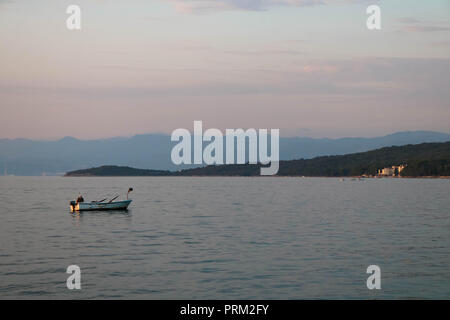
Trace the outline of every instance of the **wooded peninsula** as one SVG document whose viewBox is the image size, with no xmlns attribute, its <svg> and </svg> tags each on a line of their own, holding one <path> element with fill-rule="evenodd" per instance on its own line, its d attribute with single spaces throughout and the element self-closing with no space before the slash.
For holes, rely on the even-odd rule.
<svg viewBox="0 0 450 320">
<path fill-rule="evenodd" d="M 380 176 L 380 169 L 403 165 L 404 169 L 396 176 L 403 177 L 450 177 L 450 142 L 444 143 L 427 143 L 383 148 L 365 152 L 333 156 L 323 156 L 310 159 L 289 160 L 281 161 L 277 176 L 338 177 L 347 177 L 364 176 L 371 177 Z M 177 171 L 139 169 L 123 166 L 105 166 L 68 172 L 65 176 L 73 177 L 88 176 L 206 176 L 259 176 L 261 164 L 237 164 L 235 165 L 214 165 Z"/>
</svg>

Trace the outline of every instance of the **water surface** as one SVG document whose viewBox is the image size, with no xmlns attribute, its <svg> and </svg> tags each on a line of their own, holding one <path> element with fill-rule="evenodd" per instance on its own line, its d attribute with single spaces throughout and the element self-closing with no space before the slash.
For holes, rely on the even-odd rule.
<svg viewBox="0 0 450 320">
<path fill-rule="evenodd" d="M 0 177 L 0 298 L 99 299 L 111 298 L 162 299 L 304 299 L 308 298 L 359 299 L 450 298 L 450 196 L 450 180 L 428 179 L 372 179 L 357 181 L 326 178 L 277 178 L 273 177 L 235 178 L 157 177 L 99 178 L 26 177 Z M 129 187 L 134 187 L 133 202 L 128 212 L 97 212 L 70 214 L 69 204 L 81 191 L 87 201 L 126 193 Z M 82 290 L 72 292 L 66 288 L 66 268 L 73 264 L 80 266 L 82 273 Z M 373 264 L 379 265 L 382 272 L 382 290 L 368 290 L 366 286 L 366 267 Z"/>
</svg>

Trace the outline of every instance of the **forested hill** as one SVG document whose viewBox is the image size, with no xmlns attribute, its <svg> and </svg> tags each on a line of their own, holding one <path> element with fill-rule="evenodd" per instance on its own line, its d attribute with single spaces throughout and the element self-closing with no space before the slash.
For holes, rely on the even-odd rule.
<svg viewBox="0 0 450 320">
<path fill-rule="evenodd" d="M 65 176 L 79 177 L 84 176 L 84 177 L 89 176 L 100 176 L 98 177 L 105 176 L 165 176 L 173 174 L 173 172 L 161 170 L 156 170 L 138 169 L 125 166 L 114 166 L 108 165 L 110 166 L 104 166 L 82 170 L 79 170 L 68 172 Z"/>
<path fill-rule="evenodd" d="M 366 152 L 336 156 L 325 156 L 312 159 L 305 159 L 280 162 L 279 176 L 317 176 L 330 177 L 372 175 L 376 175 L 379 169 L 396 165 L 406 164 L 408 166 L 403 170 L 401 175 L 410 177 L 419 176 L 450 176 L 450 142 L 445 143 L 429 143 L 396 147 L 388 147 Z M 179 175 L 193 175 L 206 176 L 210 175 L 231 176 L 255 176 L 260 174 L 260 165 L 250 165 L 232 165 L 210 166 L 180 171 Z"/>
<path fill-rule="evenodd" d="M 378 170 L 385 167 L 395 166 L 406 164 L 406 168 L 402 171 L 401 176 L 408 177 L 435 176 L 450 176 L 450 142 L 444 143 L 428 143 L 395 147 L 388 147 L 366 152 L 334 156 L 324 156 L 311 159 L 305 159 L 285 161 L 280 161 L 279 176 L 305 176 L 328 177 L 337 177 L 371 175 L 376 175 Z M 111 176 L 124 175 L 135 176 L 139 175 L 147 176 L 258 176 L 260 172 L 260 165 L 242 164 L 244 165 L 226 165 L 210 166 L 173 172 L 167 171 L 145 170 L 122 167 L 105 167 L 82 170 L 67 173 L 67 176 Z"/>
</svg>

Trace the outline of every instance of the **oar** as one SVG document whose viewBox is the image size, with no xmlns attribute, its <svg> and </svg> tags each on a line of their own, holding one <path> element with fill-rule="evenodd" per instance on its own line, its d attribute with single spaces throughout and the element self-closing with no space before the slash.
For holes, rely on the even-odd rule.
<svg viewBox="0 0 450 320">
<path fill-rule="evenodd" d="M 119 197 L 119 195 L 117 195 L 117 196 L 110 200 L 109 203 L 113 202 L 113 201 Z"/>
</svg>

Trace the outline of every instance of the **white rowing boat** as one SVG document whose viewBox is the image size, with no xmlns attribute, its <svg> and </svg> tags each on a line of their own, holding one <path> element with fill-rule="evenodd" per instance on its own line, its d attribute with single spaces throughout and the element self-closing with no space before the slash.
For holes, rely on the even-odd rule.
<svg viewBox="0 0 450 320">
<path fill-rule="evenodd" d="M 127 195 L 127 200 L 119 201 L 114 201 L 118 196 L 112 199 L 108 202 L 104 202 L 106 199 L 100 201 L 84 202 L 84 200 L 80 195 L 81 200 L 74 201 L 70 201 L 70 206 L 71 212 L 90 211 L 116 210 L 126 210 L 132 201 L 128 199 L 128 195 L 134 188 L 129 188 Z"/>
<path fill-rule="evenodd" d="M 84 202 L 76 203 L 75 201 L 71 201 L 70 205 L 71 211 L 71 212 L 78 211 L 86 211 L 109 210 L 126 210 L 132 201 L 133 200 L 125 200 L 123 201 L 118 201 L 109 203 L 95 202 L 89 202 L 91 203 Z"/>
</svg>

